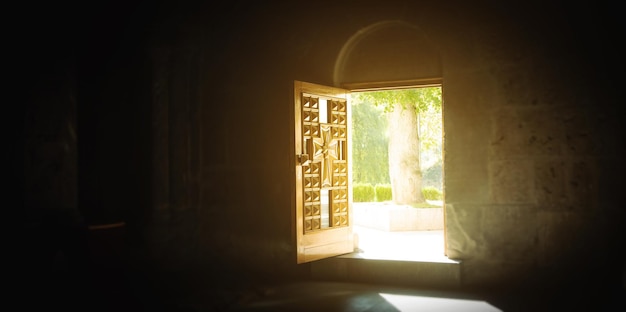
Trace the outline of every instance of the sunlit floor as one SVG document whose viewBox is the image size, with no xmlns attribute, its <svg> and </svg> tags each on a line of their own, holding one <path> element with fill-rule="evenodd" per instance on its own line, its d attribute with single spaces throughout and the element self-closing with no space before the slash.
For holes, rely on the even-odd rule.
<svg viewBox="0 0 626 312">
<path fill-rule="evenodd" d="M 446 262 L 453 263 L 454 261 L 447 258 L 444 253 L 444 237 L 443 230 L 421 231 L 385 231 L 359 226 L 354 226 L 353 231 L 357 234 L 359 251 L 342 257 L 348 257 L 368 259 L 391 260 L 416 261 L 431 262 Z"/>
<path fill-rule="evenodd" d="M 403 288 L 395 288 L 353 283 L 321 282 L 304 282 L 302 283 L 293 283 L 273 288 L 269 295 L 240 305 L 232 311 L 295 311 L 302 312 L 306 311 L 343 312 L 407 312 L 416 311 L 449 312 L 455 311 L 464 312 L 502 312 L 503 310 L 480 297 L 462 296 L 450 293 L 422 291 Z"/>
</svg>

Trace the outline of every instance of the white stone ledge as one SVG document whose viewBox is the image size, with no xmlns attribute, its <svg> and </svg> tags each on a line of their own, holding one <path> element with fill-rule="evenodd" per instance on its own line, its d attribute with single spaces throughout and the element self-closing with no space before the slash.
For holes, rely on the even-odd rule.
<svg viewBox="0 0 626 312">
<path fill-rule="evenodd" d="M 355 225 L 387 231 L 416 231 L 439 230 L 443 230 L 443 208 L 416 208 L 405 205 L 396 205 L 388 203 L 353 203 L 353 221 Z"/>
</svg>

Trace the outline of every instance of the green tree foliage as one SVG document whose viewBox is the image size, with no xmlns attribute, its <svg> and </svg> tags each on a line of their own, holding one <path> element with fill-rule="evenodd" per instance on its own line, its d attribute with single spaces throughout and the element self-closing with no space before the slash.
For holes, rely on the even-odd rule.
<svg viewBox="0 0 626 312">
<path fill-rule="evenodd" d="M 442 126 L 442 118 L 441 111 L 433 107 L 432 107 L 426 111 L 419 113 L 418 117 L 418 121 L 420 144 L 420 163 L 422 171 L 426 170 L 434 166 L 438 163 L 442 163 L 442 146 L 443 148 L 442 135 L 443 131 Z"/>
<path fill-rule="evenodd" d="M 414 109 L 418 117 L 421 160 L 421 170 L 431 167 L 441 161 L 442 149 L 442 89 L 439 87 L 424 87 L 411 89 L 391 90 L 364 92 L 354 93 L 352 98 L 354 103 L 363 103 L 375 106 L 386 113 L 392 112 L 397 103 L 404 109 Z M 357 118 L 363 118 L 361 114 L 353 117 L 354 122 L 358 122 Z M 369 116 L 370 121 L 373 118 L 386 119 L 381 115 L 373 117 Z M 369 113 L 375 113 L 381 111 L 371 109 Z M 366 108 L 360 107 L 360 110 L 366 110 Z M 386 134 L 386 123 L 385 130 L 381 130 Z"/>
<path fill-rule="evenodd" d="M 419 149 L 419 160 L 415 160 L 418 172 L 414 176 L 396 177 L 396 181 L 407 181 L 417 179 L 422 180 L 422 172 L 428 171 L 427 186 L 439 184 L 436 180 L 441 181 L 442 127 L 441 111 L 442 107 L 442 96 L 440 87 L 426 87 L 409 89 L 376 91 L 353 93 L 352 101 L 353 119 L 353 170 L 355 182 L 365 182 L 375 184 L 385 184 L 390 180 L 388 166 L 390 159 L 387 151 L 391 150 L 387 136 L 387 116 L 397 108 L 414 110 L 417 117 L 417 124 L 414 129 L 418 132 L 419 142 L 414 142 Z M 394 164 L 402 160 L 395 157 Z M 397 144 L 404 144 L 409 142 L 400 142 Z M 409 168 L 400 172 L 408 172 Z M 416 186 L 423 185 L 420 181 Z M 439 169 L 438 173 L 431 171 Z M 408 190 L 405 185 L 404 189 Z M 381 179 L 383 175 L 385 179 Z"/>
<path fill-rule="evenodd" d="M 417 113 L 432 111 L 441 112 L 442 103 L 441 99 L 442 95 L 440 87 L 426 87 L 422 88 L 377 91 L 354 93 L 353 100 L 370 103 L 383 108 L 385 112 L 391 112 L 394 108 L 395 104 L 400 104 L 403 109 L 411 108 L 416 110 Z"/>
<path fill-rule="evenodd" d="M 389 178 L 388 169 L 386 165 L 388 161 L 388 141 L 386 135 L 387 121 L 381 108 L 368 103 L 354 101 L 352 105 L 352 155 L 353 179 L 355 183 L 369 183 L 373 185 L 381 183 L 389 183 Z"/>
<path fill-rule="evenodd" d="M 358 102 L 371 103 L 380 108 L 387 113 L 393 111 L 394 107 L 398 104 L 404 109 L 414 109 L 419 119 L 419 126 L 420 152 L 426 156 L 425 163 L 422 163 L 422 169 L 430 167 L 435 163 L 440 160 L 442 143 L 442 118 L 441 114 L 442 108 L 442 89 L 439 87 L 426 87 L 422 88 L 376 91 L 355 93 L 353 100 Z"/>
</svg>

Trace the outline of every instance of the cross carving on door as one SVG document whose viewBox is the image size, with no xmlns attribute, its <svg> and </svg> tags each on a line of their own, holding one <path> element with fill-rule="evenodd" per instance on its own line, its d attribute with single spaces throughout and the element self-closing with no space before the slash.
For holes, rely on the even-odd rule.
<svg viewBox="0 0 626 312">
<path fill-rule="evenodd" d="M 304 263 L 351 252 L 354 248 L 349 198 L 349 164 L 348 119 L 349 115 L 348 90 L 298 81 L 294 81 L 294 95 L 295 181 L 295 226 L 297 246 L 298 263 Z"/>
<path fill-rule="evenodd" d="M 332 162 L 338 158 L 337 148 L 338 146 L 338 141 L 334 139 L 331 133 L 331 125 L 327 124 L 320 124 L 320 138 L 313 138 L 314 151 L 313 156 L 313 160 L 319 160 L 322 165 L 321 179 L 322 181 L 322 188 L 332 186 Z"/>
</svg>

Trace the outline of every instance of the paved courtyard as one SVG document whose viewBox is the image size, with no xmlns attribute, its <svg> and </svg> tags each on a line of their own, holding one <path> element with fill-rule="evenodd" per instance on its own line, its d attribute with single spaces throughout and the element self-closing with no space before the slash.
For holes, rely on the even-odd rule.
<svg viewBox="0 0 626 312">
<path fill-rule="evenodd" d="M 443 230 L 421 231 L 385 231 L 359 226 L 354 226 L 353 231 L 357 235 L 359 252 L 349 256 L 367 259 L 382 259 L 412 261 L 441 262 L 455 262 L 444 256 L 444 237 Z"/>
</svg>

